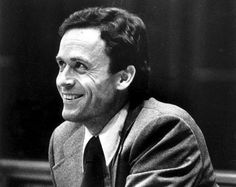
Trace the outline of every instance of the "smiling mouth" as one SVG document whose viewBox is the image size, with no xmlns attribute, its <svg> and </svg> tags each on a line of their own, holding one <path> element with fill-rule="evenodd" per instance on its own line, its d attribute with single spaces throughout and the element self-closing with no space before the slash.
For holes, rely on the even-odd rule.
<svg viewBox="0 0 236 187">
<path fill-rule="evenodd" d="M 72 94 L 62 94 L 63 99 L 68 100 L 70 101 L 75 100 L 81 97 L 82 97 L 82 95 Z"/>
</svg>

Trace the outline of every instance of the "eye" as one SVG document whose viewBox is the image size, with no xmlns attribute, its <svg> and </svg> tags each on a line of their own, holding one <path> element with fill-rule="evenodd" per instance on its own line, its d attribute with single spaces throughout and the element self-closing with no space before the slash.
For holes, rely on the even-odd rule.
<svg viewBox="0 0 236 187">
<path fill-rule="evenodd" d="M 75 62 L 74 68 L 79 72 L 81 73 L 85 73 L 88 69 L 88 68 L 84 63 L 80 62 L 76 61 L 78 62 Z"/>
<path fill-rule="evenodd" d="M 63 71 L 63 70 L 66 65 L 66 63 L 62 60 L 57 60 L 57 62 L 59 69 L 60 72 Z"/>
</svg>

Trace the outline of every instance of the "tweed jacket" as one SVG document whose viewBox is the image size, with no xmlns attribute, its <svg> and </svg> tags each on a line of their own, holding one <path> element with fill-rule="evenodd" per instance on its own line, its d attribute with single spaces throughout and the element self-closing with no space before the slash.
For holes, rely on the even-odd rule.
<svg viewBox="0 0 236 187">
<path fill-rule="evenodd" d="M 211 162 L 205 141 L 202 133 L 195 122 L 187 112 L 177 106 L 160 102 L 152 98 L 150 98 L 137 107 L 130 109 L 122 132 L 120 144 L 116 153 L 112 161 L 109 166 L 110 174 L 110 186 L 115 187 L 162 187 L 166 186 L 175 187 L 210 187 L 217 186 Z M 49 161 L 54 185 L 58 187 L 79 187 L 83 176 L 82 167 L 82 152 L 84 136 L 84 125 L 66 121 L 55 129 L 51 137 L 49 148 Z"/>
</svg>

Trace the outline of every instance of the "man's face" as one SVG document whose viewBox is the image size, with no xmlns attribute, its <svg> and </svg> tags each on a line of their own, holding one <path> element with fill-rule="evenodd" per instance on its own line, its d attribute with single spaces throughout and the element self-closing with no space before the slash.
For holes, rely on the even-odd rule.
<svg viewBox="0 0 236 187">
<path fill-rule="evenodd" d="M 116 91 L 115 84 L 116 86 L 116 74 L 111 74 L 109 71 L 110 59 L 105 52 L 105 42 L 100 37 L 100 30 L 92 28 L 82 28 L 78 29 L 72 29 L 66 32 L 62 38 L 56 59 L 59 66 L 59 72 L 56 81 L 57 87 L 63 101 L 64 106 L 63 107 L 62 115 L 65 120 L 74 121 L 74 122 L 83 121 L 103 115 L 106 115 L 110 109 L 111 109 L 115 99 Z"/>
</svg>

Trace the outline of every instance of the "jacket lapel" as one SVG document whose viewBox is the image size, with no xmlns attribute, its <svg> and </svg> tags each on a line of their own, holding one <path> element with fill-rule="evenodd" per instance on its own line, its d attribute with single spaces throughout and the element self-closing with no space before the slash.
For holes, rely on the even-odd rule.
<svg viewBox="0 0 236 187">
<path fill-rule="evenodd" d="M 56 181 L 60 181 L 58 183 L 58 187 L 67 186 L 80 186 L 82 179 L 83 174 L 82 171 L 82 152 L 84 136 L 84 127 L 82 126 L 74 132 L 63 145 L 64 158 L 57 166 L 53 168 L 55 175 Z"/>
<path fill-rule="evenodd" d="M 124 142 L 128 134 L 136 119 L 138 115 L 143 107 L 143 104 L 138 105 L 140 106 L 134 107 L 130 106 L 128 113 L 123 129 L 120 135 L 121 136 L 121 140 L 119 144 L 119 146 L 115 155 L 111 163 L 109 168 L 110 168 L 111 177 L 112 183 L 112 187 L 115 187 L 116 185 L 117 172 L 119 157 L 120 157 Z"/>
<path fill-rule="evenodd" d="M 80 125 L 74 132 L 66 141 L 63 146 L 63 150 L 64 158 L 53 168 L 56 180 L 58 183 L 57 187 L 64 187 L 66 186 L 77 187 L 81 185 L 83 175 L 82 168 L 82 161 L 83 157 L 82 153 L 84 137 L 85 130 L 83 125 Z M 122 131 L 120 135 L 121 139 L 119 146 L 115 155 L 110 165 L 109 165 L 112 183 L 112 186 L 115 187 L 116 183 L 117 174 L 117 170 L 119 163 L 119 158 L 122 151 L 124 142 L 127 136 L 137 117 L 143 107 L 143 103 L 138 106 L 134 107 L 130 106 L 126 120 Z"/>
</svg>

